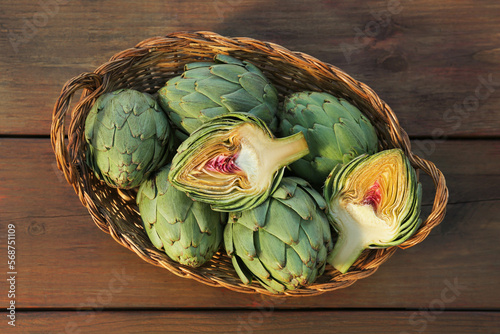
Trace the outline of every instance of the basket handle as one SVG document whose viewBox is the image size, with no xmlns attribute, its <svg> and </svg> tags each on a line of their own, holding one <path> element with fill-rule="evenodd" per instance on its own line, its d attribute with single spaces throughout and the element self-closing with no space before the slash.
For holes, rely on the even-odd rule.
<svg viewBox="0 0 500 334">
<path fill-rule="evenodd" d="M 69 111 L 71 101 L 76 91 L 84 89 L 81 100 L 74 110 L 80 110 L 80 107 L 94 97 L 101 89 L 103 80 L 98 74 L 92 73 L 83 73 L 78 76 L 68 81 L 64 86 L 54 108 L 52 116 L 51 135 L 51 144 L 56 156 L 57 166 L 63 173 L 68 183 L 74 185 L 77 173 L 75 165 L 72 162 L 74 157 L 70 156 L 67 145 L 65 143 L 65 119 Z M 70 131 L 70 136 L 75 136 L 74 132 Z"/>
<path fill-rule="evenodd" d="M 449 193 L 444 176 L 440 170 L 435 165 L 435 164 L 427 160 L 421 158 L 416 155 L 409 153 L 409 159 L 412 165 L 423 171 L 431 177 L 433 181 L 436 190 L 432 210 L 425 221 L 415 235 L 411 237 L 399 246 L 399 248 L 405 249 L 413 246 L 421 242 L 428 236 L 432 229 L 434 227 L 441 223 L 444 218 L 446 211 L 446 206 L 448 201 Z"/>
</svg>

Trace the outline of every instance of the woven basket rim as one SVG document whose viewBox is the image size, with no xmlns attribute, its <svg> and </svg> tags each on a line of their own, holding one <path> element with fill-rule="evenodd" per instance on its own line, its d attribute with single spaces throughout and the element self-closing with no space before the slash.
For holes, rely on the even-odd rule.
<svg viewBox="0 0 500 334">
<path fill-rule="evenodd" d="M 90 186 L 96 180 L 86 171 L 82 149 L 84 147 L 82 129 L 88 110 L 100 95 L 115 88 L 115 81 L 118 76 L 121 84 L 131 82 L 136 78 L 151 75 L 142 69 L 160 64 L 170 72 L 170 64 L 181 65 L 180 59 L 186 52 L 191 57 L 202 57 L 204 49 L 236 56 L 263 59 L 264 64 L 252 62 L 257 66 L 275 75 L 277 80 L 295 80 L 293 75 L 286 76 L 272 70 L 281 64 L 299 69 L 298 75 L 306 75 L 314 84 L 329 85 L 339 89 L 337 93 L 353 101 L 373 121 L 378 133 L 384 133 L 383 146 L 401 148 L 417 171 L 421 170 L 432 178 L 435 188 L 435 194 L 432 211 L 416 233 L 400 246 L 367 251 L 345 275 L 330 269 L 328 278 L 303 288 L 283 292 L 280 296 L 311 296 L 349 286 L 359 279 L 372 275 L 398 248 L 411 247 L 423 241 L 434 227 L 444 219 L 448 195 L 445 178 L 439 169 L 431 162 L 412 154 L 409 137 L 400 125 L 394 112 L 370 87 L 356 80 L 340 69 L 304 53 L 292 51 L 277 44 L 246 37 L 225 37 L 210 31 L 193 32 L 177 32 L 144 40 L 133 47 L 117 53 L 92 72 L 83 73 L 69 80 L 64 86 L 53 110 L 51 133 L 51 142 L 58 166 L 99 228 L 113 237 L 118 243 L 132 251 L 148 263 L 165 268 L 176 275 L 194 279 L 209 286 L 223 287 L 240 292 L 277 296 L 256 283 L 245 285 L 235 278 L 228 268 L 225 272 L 209 271 L 206 267 L 192 268 L 175 263 L 152 245 L 148 247 L 140 244 L 142 237 L 139 226 L 134 227 L 133 233 L 124 233 L 123 228 L 116 224 L 113 217 L 103 207 L 103 202 L 97 199 Z M 133 202 L 133 192 L 115 190 L 124 201 Z M 213 259 L 223 267 L 227 256 L 221 250 Z M 75 93 L 80 90 L 82 94 L 77 105 L 70 110 L 71 102 Z M 71 119 L 68 131 L 68 142 L 65 141 L 66 117 L 71 111 Z M 170 57 L 171 62 L 162 63 L 162 57 Z M 150 81 L 159 80 L 153 75 Z M 142 70 L 133 72 L 136 67 Z"/>
</svg>

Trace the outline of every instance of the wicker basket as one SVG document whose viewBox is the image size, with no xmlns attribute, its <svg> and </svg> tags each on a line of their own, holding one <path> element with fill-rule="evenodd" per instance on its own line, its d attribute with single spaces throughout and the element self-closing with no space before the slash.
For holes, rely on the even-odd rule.
<svg viewBox="0 0 500 334">
<path fill-rule="evenodd" d="M 84 153 L 86 146 L 84 139 L 84 129 L 85 119 L 94 102 L 101 94 L 123 88 L 130 88 L 154 94 L 168 79 L 182 72 L 184 64 L 195 61 L 210 60 L 216 53 L 225 53 L 240 59 L 250 61 L 259 67 L 278 89 L 281 99 L 292 92 L 305 90 L 324 91 L 347 99 L 356 105 L 369 117 L 376 128 L 382 148 L 402 148 L 414 167 L 428 174 L 433 180 L 436 190 L 432 211 L 416 234 L 398 247 L 408 248 L 422 241 L 444 218 L 448 192 L 443 175 L 433 164 L 412 154 L 409 139 L 391 109 L 369 87 L 355 80 L 339 69 L 303 53 L 293 52 L 278 45 L 247 38 L 227 38 L 211 32 L 184 33 L 180 32 L 143 41 L 133 48 L 122 51 L 91 73 L 84 73 L 68 81 L 63 88 L 53 112 L 51 139 L 58 165 L 99 228 L 108 233 L 119 243 L 134 252 L 144 260 L 154 265 L 163 267 L 178 276 L 192 278 L 210 286 L 223 287 L 240 292 L 271 294 L 259 284 L 243 285 L 233 268 L 230 260 L 223 250 L 216 254 L 211 261 L 199 268 L 190 268 L 174 262 L 152 245 L 141 225 L 141 220 L 135 202 L 135 193 L 131 191 L 126 192 L 108 187 L 96 179 L 85 163 Z M 341 274 L 331 266 L 327 266 L 325 272 L 313 285 L 283 294 L 290 296 L 311 296 L 349 286 L 359 279 L 369 276 L 396 251 L 397 246 L 386 249 L 365 251 L 347 274 Z M 68 141 L 65 143 L 65 121 L 74 93 L 83 90 L 80 100 L 73 109 L 68 131 Z"/>
</svg>

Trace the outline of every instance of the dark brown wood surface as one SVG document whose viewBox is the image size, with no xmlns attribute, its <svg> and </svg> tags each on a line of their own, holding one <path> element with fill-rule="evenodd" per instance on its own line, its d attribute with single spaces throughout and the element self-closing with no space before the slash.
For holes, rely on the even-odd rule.
<svg viewBox="0 0 500 334">
<path fill-rule="evenodd" d="M 18 328 L 28 333 L 131 333 L 144 333 L 144 324 L 147 324 L 148 333 L 258 333 L 263 334 L 283 332 L 328 334 L 335 333 L 370 333 L 379 334 L 423 332 L 436 334 L 449 333 L 477 334 L 484 333 L 497 333 L 500 326 L 500 317 L 497 313 L 483 312 L 450 312 L 400 311 L 281 311 L 276 311 L 273 305 L 269 303 L 256 310 L 238 311 L 153 311 L 133 312 L 129 311 L 99 312 L 90 311 L 29 313 L 21 314 L 22 323 Z"/>
<path fill-rule="evenodd" d="M 0 5 L 0 267 L 7 277 L 7 226 L 16 225 L 17 259 L 16 302 L 17 311 L 16 328 L 7 325 L 8 288 L 3 277 L 0 286 L 0 306 L 3 310 L 0 332 L 41 333 L 159 333 L 163 332 L 324 333 L 500 333 L 500 112 L 500 4 L 496 1 L 443 1 L 418 0 L 349 2 L 345 1 L 255 1 L 227 0 L 203 1 L 47 1 L 5 0 Z M 237 293 L 223 288 L 212 288 L 149 265 L 98 229 L 56 166 L 49 138 L 52 108 L 65 82 L 80 73 L 92 71 L 112 55 L 147 38 L 182 30 L 211 30 L 227 36 L 245 36 L 277 43 L 291 50 L 302 51 L 337 66 L 374 89 L 394 110 L 405 130 L 410 134 L 415 153 L 436 163 L 446 177 L 451 194 L 446 218 L 423 243 L 409 249 L 399 251 L 373 275 L 345 289 L 305 298 L 275 298 Z M 434 188 L 428 178 L 422 175 L 424 190 L 424 212 L 429 212 Z"/>
</svg>

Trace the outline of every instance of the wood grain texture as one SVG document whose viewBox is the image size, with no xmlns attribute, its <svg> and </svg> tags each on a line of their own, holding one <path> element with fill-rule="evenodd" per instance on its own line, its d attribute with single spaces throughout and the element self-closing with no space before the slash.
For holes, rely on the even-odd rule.
<svg viewBox="0 0 500 334">
<path fill-rule="evenodd" d="M 399 251 L 372 276 L 358 282 L 351 287 L 316 297 L 283 299 L 236 293 L 222 288 L 211 288 L 189 279 L 178 278 L 166 270 L 149 265 L 121 246 L 96 227 L 70 187 L 55 168 L 54 159 L 48 139 L 0 139 L 0 227 L 3 234 L 8 223 L 16 224 L 18 251 L 18 306 L 24 308 L 62 307 L 193 308 L 205 307 L 212 308 L 258 308 L 267 300 L 272 300 L 278 308 L 344 308 L 348 307 L 430 308 L 444 298 L 446 309 L 500 309 L 500 246 L 497 240 L 500 233 L 500 172 L 493 158 L 500 152 L 500 141 L 449 141 L 436 144 L 430 157 L 447 177 L 451 193 L 451 201 L 445 221 L 433 231 L 425 241 L 413 248 Z M 428 210 L 432 193 L 430 184 L 423 178 L 426 200 L 424 210 Z M 0 305 L 7 302 L 6 294 L 0 294 Z M 6 245 L 1 243 L 0 253 L 4 253 Z"/>
<path fill-rule="evenodd" d="M 145 311 L 141 312 L 96 312 L 92 311 L 82 312 L 36 312 L 20 313 L 16 327 L 24 333 L 121 333 L 258 333 L 265 334 L 282 332 L 291 333 L 372 333 L 387 334 L 396 333 L 400 334 L 424 332 L 429 334 L 458 333 L 464 334 L 499 333 L 500 317 L 499 313 L 476 312 L 408 311 L 391 312 L 381 311 L 358 312 L 354 311 L 319 311 L 307 312 L 295 311 L 283 312 L 275 311 L 272 305 L 268 303 L 261 310 L 247 311 L 226 311 L 212 312 L 208 311 L 176 312 Z"/>
<path fill-rule="evenodd" d="M 114 54 L 150 37 L 181 30 L 211 30 L 227 36 L 245 36 L 277 43 L 295 51 L 302 51 L 341 68 L 354 77 L 372 87 L 395 111 L 409 135 L 441 138 L 445 136 L 499 136 L 500 68 L 497 34 L 500 24 L 497 19 L 500 4 L 493 0 L 478 2 L 471 0 L 450 3 L 427 0 L 400 1 L 372 0 L 363 2 L 311 1 L 216 0 L 207 2 L 198 0 L 151 1 L 146 4 L 142 1 L 120 2 L 115 0 L 86 2 L 61 0 L 21 1 L 3 1 L 0 11 L 0 71 L 2 75 L 0 95 L 0 134 L 28 134 L 45 135 L 49 133 L 51 111 L 64 83 L 82 72 L 92 71 Z"/>
</svg>

